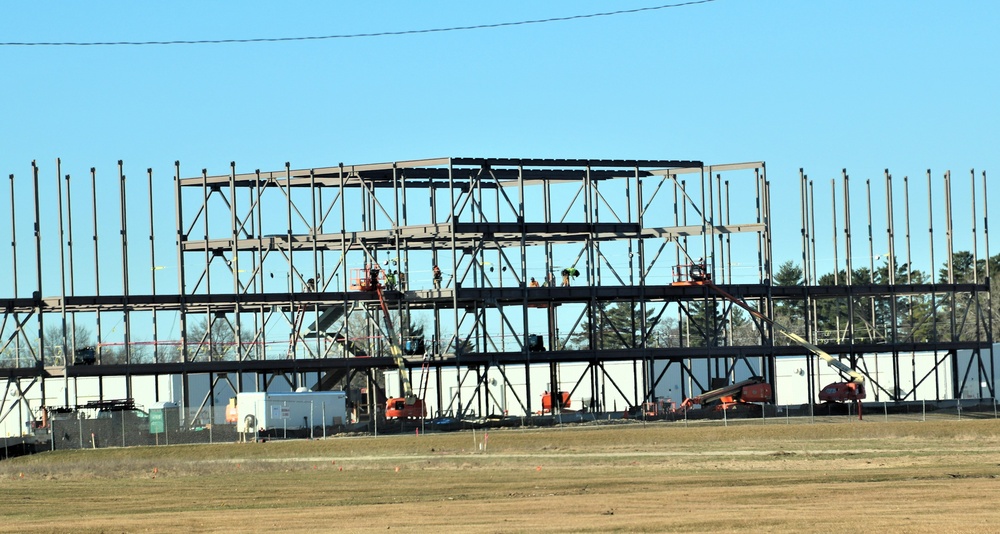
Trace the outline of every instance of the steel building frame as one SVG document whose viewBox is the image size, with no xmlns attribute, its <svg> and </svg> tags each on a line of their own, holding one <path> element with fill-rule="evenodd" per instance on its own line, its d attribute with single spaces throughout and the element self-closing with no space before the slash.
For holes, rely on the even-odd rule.
<svg viewBox="0 0 1000 534">
<path fill-rule="evenodd" d="M 606 362 L 633 361 L 637 394 L 630 397 L 616 384 L 617 399 L 632 406 L 654 396 L 666 372 L 679 371 L 684 397 L 749 372 L 775 382 L 775 357 L 803 354 L 802 348 L 782 344 L 765 322 L 738 335 L 735 308 L 704 287 L 672 285 L 673 268 L 704 258 L 717 284 L 773 319 L 777 302 L 801 302 L 803 333 L 830 353 L 839 354 L 865 373 L 865 355 L 891 352 L 895 370 L 902 355 L 918 351 L 942 353 L 939 364 L 957 366 L 956 350 L 972 349 L 975 360 L 954 373 L 957 391 L 975 377 L 994 395 L 992 355 L 983 355 L 993 342 L 989 279 L 958 280 L 953 269 L 951 173 L 944 174 L 947 281 L 898 280 L 893 179 L 886 171 L 887 279 L 875 284 L 871 180 L 867 184 L 868 255 L 852 252 L 851 178 L 841 175 L 842 206 L 837 207 L 837 180 L 831 181 L 834 278 L 843 266 L 846 279 L 819 285 L 814 183 L 800 172 L 803 283 L 793 286 L 772 285 L 774 227 L 769 183 L 764 162 L 718 165 L 676 160 L 440 158 L 377 164 L 238 172 L 234 162 L 228 174 L 183 177 L 179 162 L 173 170 L 175 292 L 165 294 L 154 273 L 147 285 L 136 280 L 166 262 L 154 222 L 158 205 L 152 169 L 147 170 L 148 266 L 135 253 L 135 194 L 129 195 L 121 161 L 118 166 L 119 228 L 99 227 L 97 172 L 91 168 L 89 210 L 92 217 L 92 292 L 81 296 L 77 287 L 87 270 L 73 260 L 83 252 L 74 245 L 72 180 L 57 167 L 58 238 L 54 240 L 43 229 L 53 221 L 43 216 L 39 167 L 32 163 L 31 195 L 15 189 L 15 175 L 10 175 L 12 294 L 4 302 L 2 354 L 8 355 L 0 369 L 9 386 L 0 402 L 0 419 L 8 415 L 31 387 L 45 388 L 46 378 L 175 374 L 209 374 L 213 383 L 237 375 L 233 389 L 266 389 L 277 376 L 294 386 L 345 387 L 358 376 L 376 386 L 376 371 L 393 368 L 376 295 L 355 287 L 356 269 L 375 264 L 399 273 L 399 288 L 385 294 L 405 337 L 413 326 L 422 325 L 430 356 L 408 363 L 433 369 L 435 381 L 457 380 L 455 398 L 444 398 L 440 386 L 435 405 L 459 413 L 490 413 L 490 376 L 507 381 L 507 369 L 546 364 L 555 385 L 561 363 L 586 363 L 575 383 L 589 389 L 597 410 L 612 405 L 596 388 Z M 932 339 L 910 339 L 898 327 L 915 313 L 899 303 L 927 297 L 950 303 L 944 325 L 934 324 Z M 84 317 L 97 331 L 97 365 L 75 365 L 77 321 Z M 981 238 L 989 274 L 985 172 L 982 176 L 982 228 L 976 218 L 976 174 L 972 173 L 973 260 L 978 265 Z M 865 321 L 853 306 L 884 306 L 897 318 L 877 337 L 863 335 Z M 22 198 L 33 199 L 33 262 L 17 252 Z M 103 248 L 117 230 L 120 286 L 109 292 L 99 273 L 109 270 Z M 825 304 L 851 309 L 832 340 L 818 329 Z M 898 371 L 892 384 L 872 384 L 877 397 L 905 401 L 914 391 L 900 391 Z M 911 264 L 909 181 L 904 177 L 906 265 Z M 537 411 L 530 381 L 516 399 L 524 413 Z M 869 280 L 852 280 L 853 263 L 863 256 L 869 263 Z M 159 331 L 165 315 L 179 323 L 179 336 L 167 337 Z M 440 290 L 431 286 L 431 265 L 438 265 L 448 274 Z M 122 337 L 108 340 L 106 320 L 111 315 L 122 325 Z M 583 280 L 557 285 L 561 269 L 577 269 Z M 54 315 L 62 347 L 45 347 Z M 26 262 L 32 266 L 34 284 L 17 277 Z M 541 335 L 546 351 L 529 346 L 531 335 Z M 185 405 L 214 404 L 215 399 L 185 399 Z M 475 394 L 463 400 L 461 390 L 471 382 Z M 257 384 L 244 383 L 245 372 L 261 377 Z M 548 282 L 542 287 L 530 287 L 535 276 Z M 927 171 L 928 209 L 933 180 Z M 929 262 L 934 263 L 933 222 Z M 963 327 L 959 307 L 969 314 Z"/>
</svg>

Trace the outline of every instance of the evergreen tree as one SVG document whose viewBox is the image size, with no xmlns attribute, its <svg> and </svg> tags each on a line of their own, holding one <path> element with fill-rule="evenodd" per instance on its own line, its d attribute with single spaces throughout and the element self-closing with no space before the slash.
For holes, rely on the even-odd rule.
<svg viewBox="0 0 1000 534">
<path fill-rule="evenodd" d="M 800 334 L 804 334 L 804 328 L 806 312 L 806 306 L 805 299 L 797 298 L 783 298 L 774 300 L 774 318 L 776 322 L 789 329 Z M 800 286 L 804 284 L 803 270 L 792 261 L 786 261 L 780 267 L 774 278 L 774 285 L 781 286 Z M 775 336 L 774 343 L 780 345 L 786 345 L 792 343 L 786 336 Z"/>
<path fill-rule="evenodd" d="M 683 332 L 684 346 L 696 347 L 721 346 L 726 338 L 726 330 L 729 320 L 723 313 L 724 301 L 717 299 L 708 299 L 703 301 L 692 301 L 688 303 L 686 320 L 687 324 Z"/>
<path fill-rule="evenodd" d="M 579 349 L 589 349 L 591 324 L 594 324 L 595 349 L 602 350 L 637 348 L 641 346 L 647 332 L 652 333 L 656 327 L 652 310 L 647 309 L 645 319 L 645 332 L 643 328 L 642 314 L 638 303 L 619 302 L 613 303 L 599 303 L 592 308 L 592 312 L 582 324 L 580 331 L 570 336 L 572 346 Z"/>
<path fill-rule="evenodd" d="M 940 339 L 951 339 L 952 324 L 955 331 L 954 339 L 966 341 L 986 338 L 987 320 L 989 316 L 998 317 L 999 299 L 992 299 L 992 309 L 985 309 L 987 301 L 983 296 L 970 293 L 957 293 L 949 295 L 942 295 L 937 298 L 938 310 L 938 334 Z M 957 251 L 952 256 L 952 266 L 953 280 L 955 284 L 984 283 L 988 280 L 992 287 L 1000 272 L 1000 253 L 989 258 L 989 273 L 985 257 L 975 261 L 970 251 Z M 938 272 L 938 283 L 949 283 L 948 264 L 945 260 Z M 994 318 L 993 323 L 993 337 L 995 341 L 999 328 Z"/>
</svg>

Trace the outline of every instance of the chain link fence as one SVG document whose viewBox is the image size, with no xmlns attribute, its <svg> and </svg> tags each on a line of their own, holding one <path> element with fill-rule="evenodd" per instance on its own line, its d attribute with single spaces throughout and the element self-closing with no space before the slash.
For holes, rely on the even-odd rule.
<svg viewBox="0 0 1000 534">
<path fill-rule="evenodd" d="M 91 414 L 81 411 L 62 414 L 50 420 L 48 434 L 39 433 L 35 451 L 205 443 L 224 443 L 294 439 L 320 439 L 348 432 L 374 435 L 407 432 L 449 431 L 478 428 L 542 427 L 587 424 L 644 424 L 657 423 L 686 426 L 774 425 L 858 423 L 980 420 L 1000 418 L 1000 406 L 995 399 L 974 399 L 958 401 L 927 402 L 866 402 L 859 417 L 856 404 L 782 405 L 748 405 L 735 410 L 678 410 L 650 416 L 641 413 L 626 417 L 621 413 L 566 412 L 562 414 L 493 420 L 481 419 L 449 419 L 452 423 L 444 427 L 435 421 L 336 423 L 329 421 L 322 406 L 291 406 L 288 402 L 266 408 L 270 414 L 257 416 L 251 425 L 226 422 L 226 407 L 206 408 L 165 407 L 105 412 Z"/>
</svg>

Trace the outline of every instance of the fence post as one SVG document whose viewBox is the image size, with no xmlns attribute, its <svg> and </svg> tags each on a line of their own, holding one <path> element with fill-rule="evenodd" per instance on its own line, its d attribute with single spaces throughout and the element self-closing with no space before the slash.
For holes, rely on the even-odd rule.
<svg viewBox="0 0 1000 534">
<path fill-rule="evenodd" d="M 886 401 L 883 402 L 884 408 L 885 421 L 888 422 L 887 403 Z"/>
</svg>

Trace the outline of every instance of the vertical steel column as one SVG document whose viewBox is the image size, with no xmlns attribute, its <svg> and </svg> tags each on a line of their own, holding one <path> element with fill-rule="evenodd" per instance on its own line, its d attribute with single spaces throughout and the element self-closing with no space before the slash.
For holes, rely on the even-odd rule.
<svg viewBox="0 0 1000 534">
<path fill-rule="evenodd" d="M 932 181 L 931 169 L 927 169 L 926 173 L 927 183 L 928 214 L 929 230 L 929 247 L 931 286 L 931 310 L 932 332 L 932 339 L 936 344 L 939 340 L 937 317 L 938 319 L 936 292 L 934 289 L 937 283 L 941 282 L 938 278 L 935 271 L 934 251 L 933 208 Z M 941 399 L 940 386 L 940 382 L 937 364 L 934 368 L 935 380 L 935 399 Z M 934 353 L 935 362 L 937 362 L 938 351 L 936 347 Z"/>
<path fill-rule="evenodd" d="M 210 216 L 209 201 L 212 192 L 207 185 L 207 169 L 202 168 L 202 184 L 203 228 L 204 257 L 205 261 L 204 266 L 205 292 L 210 295 L 212 291 L 211 281 L 212 253 L 209 245 L 210 233 L 209 220 Z M 201 351 L 207 339 L 207 361 L 213 361 L 215 352 L 214 341 L 215 320 L 211 306 L 205 306 L 205 336 L 199 342 L 198 350 Z"/>
<path fill-rule="evenodd" d="M 45 365 L 44 321 L 41 306 L 41 297 L 43 293 L 42 282 L 42 257 L 41 253 L 42 245 L 41 238 L 39 200 L 39 170 L 35 161 L 32 161 L 33 187 L 34 221 L 35 255 L 36 281 L 36 289 L 33 293 L 32 298 L 34 310 L 37 318 L 37 334 L 38 352 L 41 365 Z M 43 387 L 46 381 L 41 380 Z"/>
<path fill-rule="evenodd" d="M 764 224 L 763 231 L 757 233 L 758 249 L 758 279 L 766 284 L 766 296 L 761 310 L 770 318 L 774 319 L 774 301 L 772 297 L 773 278 L 771 271 L 771 234 L 770 230 L 771 218 L 769 192 L 769 184 L 766 178 L 766 168 L 763 164 L 760 168 L 755 170 L 755 176 L 757 195 L 757 222 Z M 764 322 L 761 326 L 762 343 L 771 348 L 770 354 L 762 358 L 762 373 L 768 383 L 776 384 L 776 372 L 773 327 L 770 323 Z M 767 367 L 763 368 L 763 362 L 767 362 Z"/>
<path fill-rule="evenodd" d="M 38 207 L 38 165 L 32 160 L 31 165 L 32 182 L 34 191 L 35 223 L 35 276 L 36 290 L 32 292 L 31 298 L 38 325 L 38 360 L 35 365 L 40 366 L 45 366 L 45 336 L 44 319 L 42 315 L 42 249 L 41 216 Z M 41 385 L 42 403 L 47 404 L 45 389 L 45 379 L 38 380 Z"/>
<path fill-rule="evenodd" d="M 896 276 L 894 218 L 893 205 L 894 191 L 891 174 L 885 168 L 886 191 L 887 243 L 888 241 L 887 275 L 889 285 L 894 287 L 896 283 Z M 891 360 L 894 386 L 892 398 L 897 401 L 905 399 L 905 393 L 902 399 L 899 395 L 901 391 L 899 351 L 896 347 L 898 340 L 898 319 L 897 314 L 898 310 L 896 294 L 894 288 L 889 295 L 890 324 L 888 328 L 889 338 L 893 346 L 891 353 Z"/>
<path fill-rule="evenodd" d="M 982 171 L 983 222 L 984 220 L 983 236 L 985 251 L 985 281 L 987 288 L 986 296 L 987 302 L 986 308 L 991 311 L 987 316 L 987 323 L 986 328 L 987 340 L 990 344 L 990 375 L 991 379 L 990 388 L 990 395 L 996 398 L 996 361 L 997 355 L 994 349 L 994 333 L 992 296 L 993 280 L 991 269 L 991 263 L 988 234 L 988 209 L 987 186 L 987 176 L 986 171 Z"/>
<path fill-rule="evenodd" d="M 972 245 L 973 284 L 979 285 L 978 241 L 977 234 L 975 171 L 971 168 L 970 176 L 971 215 Z M 982 338 L 983 317 L 980 294 L 979 290 L 974 290 L 970 296 L 975 302 L 975 339 L 979 342 Z M 988 388 L 992 393 L 992 374 L 989 380 L 984 380 L 982 354 L 981 350 L 977 348 L 973 351 L 978 361 L 978 382 L 977 387 L 979 396 L 982 397 L 982 384 L 986 382 Z"/>
<path fill-rule="evenodd" d="M 152 168 L 147 168 L 147 206 L 148 210 L 150 257 L 151 294 L 155 297 L 157 293 L 156 284 L 156 279 L 157 271 L 162 268 L 156 264 L 155 255 L 155 242 L 154 219 L 153 196 L 153 172 Z M 159 353 L 158 318 L 158 308 L 152 309 L 152 319 L 153 363 L 160 363 Z M 153 378 L 154 401 L 160 402 L 159 379 L 159 375 L 154 373 Z"/>
<path fill-rule="evenodd" d="M 764 241 L 764 260 L 763 270 L 768 280 L 773 280 L 773 253 L 772 246 L 773 232 L 770 189 L 770 183 L 767 177 L 766 164 L 761 164 L 761 178 L 763 187 L 764 203 L 764 230 L 766 234 Z"/>
<path fill-rule="evenodd" d="M 808 238 L 810 250 L 809 253 L 811 260 L 812 275 L 811 278 L 814 284 L 818 284 L 819 280 L 817 268 L 818 263 L 815 244 L 816 229 L 815 226 L 815 215 L 814 186 L 813 181 L 807 178 L 807 200 L 809 204 L 808 212 L 810 217 L 807 222 L 808 232 Z M 811 335 L 814 342 L 818 342 L 819 331 L 818 308 L 818 299 L 810 299 L 813 320 L 812 325 L 813 330 Z"/>
<path fill-rule="evenodd" d="M 456 371 L 456 398 L 459 409 L 458 418 L 463 416 L 464 407 L 461 394 L 462 376 L 461 370 L 462 366 L 462 354 L 464 348 L 459 329 L 460 323 L 459 318 L 458 295 L 459 283 L 457 279 L 458 257 L 458 249 L 455 229 L 459 221 L 456 211 L 454 168 L 452 160 L 449 158 L 448 164 L 449 208 L 448 222 L 452 225 L 449 230 L 450 242 L 451 267 L 453 284 L 452 289 L 453 326 L 455 351 Z"/>
<path fill-rule="evenodd" d="M 59 235 L 60 279 L 60 298 L 61 344 L 64 372 L 63 376 L 65 405 L 69 406 L 69 374 L 67 369 L 70 365 L 69 350 L 67 343 L 68 331 L 67 333 L 66 288 L 65 251 L 64 247 L 65 239 L 63 209 L 63 198 L 61 176 L 61 160 L 57 157 L 56 162 L 57 202 L 59 213 L 58 217 Z"/>
<path fill-rule="evenodd" d="M 322 290 L 325 286 L 320 268 L 318 242 L 317 237 L 319 233 L 317 225 L 317 195 L 315 170 L 310 168 L 309 175 L 310 221 L 308 229 L 312 255 L 312 272 L 307 274 L 307 280 L 312 279 L 313 283 L 307 285 L 306 291 L 313 293 Z M 314 324 L 319 324 L 320 313 L 318 304 L 314 301 L 315 297 L 311 295 L 310 309 L 314 317 Z M 324 356 L 323 345 L 324 336 L 316 334 L 315 339 L 316 356 Z M 302 325 L 296 325 L 297 330 Z M 317 380 L 321 378 L 318 373 Z"/>
<path fill-rule="evenodd" d="M 409 290 L 409 243 L 404 245 L 401 257 L 398 258 L 399 262 L 399 276 L 397 277 L 402 290 Z M 401 219 L 397 222 L 400 226 L 404 227 L 408 226 L 407 191 L 406 173 L 402 173 L 400 180 L 400 189 L 401 199 L 400 203 L 401 215 Z"/>
<path fill-rule="evenodd" d="M 729 268 L 725 278 L 729 284 L 733 284 L 733 275 L 732 271 L 733 267 L 731 241 L 731 234 L 727 232 L 725 234 L 720 234 L 720 239 L 724 235 L 725 245 L 725 254 L 727 261 L 725 266 Z M 720 206 L 720 217 L 724 218 L 723 224 L 727 225 L 731 224 L 730 197 L 730 185 L 729 180 L 725 180 L 724 185 L 725 195 L 724 212 Z M 724 271 L 726 270 L 724 266 Z"/>
<path fill-rule="evenodd" d="M 906 283 L 909 285 L 913 284 L 912 273 L 913 275 L 913 266 L 911 252 L 911 237 L 908 177 L 904 176 L 903 180 L 904 188 L 904 206 L 905 228 L 906 262 Z M 909 319 L 909 334 L 907 337 L 911 343 L 918 342 L 914 334 L 915 328 L 915 321 L 913 303 L 913 294 L 907 296 L 907 307 Z M 911 350 L 911 381 L 913 385 L 912 392 L 916 401 L 916 387 L 918 383 L 916 371 L 916 352 Z M 926 280 L 921 283 L 927 283 Z"/>
<path fill-rule="evenodd" d="M 647 304 L 644 255 L 644 240 L 640 238 L 636 244 L 638 249 L 640 270 L 639 285 L 640 291 L 639 312 L 640 330 L 641 334 L 639 338 L 641 344 L 643 363 L 643 394 L 642 401 L 651 400 L 653 393 L 650 386 L 653 382 L 653 375 L 655 371 L 655 359 L 648 349 L 649 330 L 652 326 L 647 323 Z M 644 221 L 642 205 L 642 181 L 638 164 L 633 169 L 633 177 L 626 179 L 625 186 L 626 222 L 633 223 L 633 210 L 632 201 L 635 200 L 635 221 L 639 229 L 644 228 Z M 634 264 L 633 239 L 628 239 L 628 246 L 629 284 L 635 284 Z M 596 366 L 588 365 L 591 373 L 591 398 L 596 400 L 599 392 L 597 388 L 598 379 Z M 635 196 L 632 195 L 632 178 L 635 183 Z M 591 401 L 595 406 L 597 402 Z"/>
<path fill-rule="evenodd" d="M 344 283 L 341 287 L 339 283 L 337 290 L 342 292 L 343 300 L 341 304 L 343 308 L 344 334 L 345 340 L 350 340 L 351 334 L 349 317 L 350 313 L 347 289 L 350 285 L 347 256 L 348 250 L 346 239 L 340 238 L 340 268 Z M 347 203 L 344 170 L 344 166 L 342 162 L 338 164 L 338 192 L 334 199 L 340 198 L 340 232 L 342 236 L 346 233 L 346 207 Z M 345 380 L 345 389 L 350 390 L 353 371 L 349 367 Z M 374 409 L 369 408 L 369 413 L 379 413 L 377 404 Z M 351 361 L 348 354 L 348 361 Z"/>
<path fill-rule="evenodd" d="M 871 180 L 866 178 L 866 200 L 867 210 L 868 238 L 869 284 L 874 284 L 875 265 L 874 260 L 873 235 L 873 223 L 871 201 Z M 869 309 L 869 321 L 871 332 L 869 335 L 870 342 L 875 342 L 878 331 L 878 325 L 876 321 L 875 308 L 875 297 L 868 297 Z"/>
<path fill-rule="evenodd" d="M 184 251 L 183 244 L 188 240 L 183 222 L 183 196 L 181 187 L 180 162 L 175 160 L 175 206 L 178 282 L 178 291 L 180 303 L 179 324 L 181 359 L 182 363 L 189 363 L 189 358 L 187 339 L 187 311 Z M 181 374 L 181 401 L 185 411 L 190 405 L 190 397 L 189 374 L 185 369 Z M 95 237 L 96 235 L 96 223 L 95 225 Z"/>
<path fill-rule="evenodd" d="M 801 216 L 800 215 L 801 234 L 803 283 L 807 286 L 811 285 L 811 263 L 809 255 L 809 210 L 807 178 L 802 167 L 799 171 Z M 807 290 L 804 305 L 803 327 L 805 338 L 809 340 L 813 329 L 812 326 L 813 310 L 812 306 L 811 293 Z M 815 356 L 811 354 L 806 354 L 807 379 L 807 396 L 810 400 L 815 398 L 815 379 L 813 369 Z"/>
<path fill-rule="evenodd" d="M 987 176 L 986 171 L 982 171 L 983 222 L 984 221 L 983 237 L 985 249 L 985 267 L 987 290 L 987 309 L 993 310 L 992 303 L 992 282 L 991 261 L 988 234 L 988 209 L 987 186 Z M 994 341 L 993 328 L 993 314 L 991 313 L 986 317 L 988 318 L 987 331 L 987 340 L 991 343 L 991 347 Z M 991 349 L 991 367 L 995 369 L 996 356 L 995 352 Z"/>
<path fill-rule="evenodd" d="M 65 178 L 67 217 L 67 225 L 68 239 L 65 241 L 68 253 L 69 277 L 69 295 L 75 296 L 75 271 L 73 247 L 73 233 L 72 198 L 70 184 L 70 175 L 66 173 Z M 76 311 L 70 316 L 71 342 L 71 349 L 74 356 L 77 348 L 76 329 Z"/>
<path fill-rule="evenodd" d="M 801 167 L 799 171 L 801 218 L 800 216 L 801 229 L 802 251 L 801 255 L 802 261 L 803 280 L 805 285 L 811 285 L 810 275 L 811 271 L 810 267 L 808 240 L 808 228 L 807 224 L 808 218 L 808 209 L 806 179 L 804 171 Z M 810 331 L 807 326 L 806 332 Z"/>
<path fill-rule="evenodd" d="M 91 189 L 91 202 L 93 239 L 94 249 L 94 255 L 93 262 L 94 266 L 95 288 L 95 296 L 101 297 L 100 282 L 100 256 L 98 248 L 98 226 L 97 209 L 96 176 L 96 168 L 90 167 Z M 96 327 L 97 357 L 97 363 L 103 363 L 101 346 L 103 338 L 101 324 L 101 309 L 95 311 Z"/>
<path fill-rule="evenodd" d="M 286 239 L 288 272 L 287 277 L 288 307 L 288 322 L 290 326 L 289 346 L 286 350 L 286 359 L 297 359 L 294 349 L 297 337 L 296 326 L 296 307 L 294 289 L 294 280 L 296 274 L 294 263 L 292 219 L 292 193 L 290 169 L 290 162 L 285 161 L 286 227 Z M 298 378 L 297 373 L 293 373 L 292 388 L 297 390 L 298 384 Z"/>
<path fill-rule="evenodd" d="M 125 349 L 125 364 L 133 364 L 131 354 L 131 314 L 129 308 L 129 300 L 130 288 L 128 276 L 129 269 L 128 254 L 127 211 L 126 176 L 123 171 L 123 162 L 119 159 L 118 164 L 120 201 L 121 241 L 122 269 L 123 311 L 124 333 L 123 338 Z M 127 373 L 125 379 L 127 397 L 131 399 L 131 374 Z"/>
<path fill-rule="evenodd" d="M 240 224 L 241 218 L 237 216 L 238 202 L 238 194 L 235 184 L 236 180 L 235 161 L 230 161 L 229 185 L 230 201 L 230 233 L 231 245 L 230 249 L 231 257 L 229 265 L 233 279 L 233 301 L 234 309 L 233 318 L 234 340 L 236 347 L 235 359 L 241 362 L 244 358 L 242 338 L 242 284 L 240 278 L 240 259 L 238 242 L 240 238 Z M 241 382 L 240 377 L 236 382 Z"/>
<path fill-rule="evenodd" d="M 519 276 L 522 281 L 522 287 L 526 287 L 527 262 L 526 227 L 524 200 L 524 186 L 523 165 L 519 164 L 517 168 L 518 196 L 517 221 L 519 226 L 520 236 L 519 242 L 520 272 Z M 522 352 L 530 360 L 530 353 L 527 349 L 529 332 L 527 291 L 524 291 L 522 297 L 522 321 L 521 344 Z M 553 337 L 554 324 L 549 323 L 548 328 L 548 337 L 547 344 L 550 349 L 556 350 L 556 341 Z M 546 259 L 545 264 L 548 270 L 548 260 Z"/>
<path fill-rule="evenodd" d="M 148 200 L 149 243 L 151 287 L 151 294 L 155 297 L 157 293 L 156 280 L 157 271 L 161 268 L 156 264 L 155 257 L 155 241 L 154 218 L 153 191 L 153 172 L 152 168 L 147 168 Z M 153 363 L 160 363 L 159 352 L 159 340 L 157 326 L 158 308 L 153 308 L 152 313 Z M 154 379 L 154 399 L 159 402 L 159 381 Z"/>
<path fill-rule="evenodd" d="M 18 293 L 17 243 L 16 220 L 16 206 L 14 174 L 9 174 L 10 192 L 10 218 L 11 240 L 11 260 L 12 258 L 11 270 L 12 296 L 17 299 Z M 21 367 L 21 339 L 23 335 L 23 329 L 22 332 L 16 332 L 15 339 L 15 367 Z M 17 318 L 17 314 L 15 314 L 15 319 Z M 21 322 L 15 321 L 19 324 Z"/>
<path fill-rule="evenodd" d="M 951 193 L 951 180 L 950 171 L 946 171 L 944 176 L 945 198 L 945 224 L 948 279 L 948 284 L 955 284 L 953 236 L 953 223 Z M 957 329 L 957 293 L 953 287 L 950 292 L 951 296 L 950 325 L 950 341 L 957 341 L 958 336 Z"/>
<path fill-rule="evenodd" d="M 709 235 L 714 235 L 716 222 L 715 218 L 714 197 L 714 191 L 712 179 L 713 170 L 709 165 L 707 173 L 703 170 L 701 178 L 702 182 L 702 210 L 703 228 L 708 231 L 703 234 L 703 241 L 705 258 L 709 263 L 709 270 L 714 276 L 716 264 L 715 241 Z M 717 326 L 714 321 L 715 315 L 713 312 L 713 329 Z M 717 330 L 713 330 L 713 337 L 717 337 Z M 706 182 L 708 189 L 706 194 L 705 188 Z"/>
<path fill-rule="evenodd" d="M 725 254 L 723 233 L 714 231 L 716 226 L 725 224 L 724 217 L 724 212 L 722 202 L 722 186 L 721 173 L 715 173 L 715 182 L 714 186 L 715 194 L 712 200 L 713 206 L 712 212 L 713 234 L 717 238 L 718 244 L 713 244 L 713 251 L 717 250 L 718 260 L 718 278 L 724 283 L 726 283 L 726 264 L 730 261 L 728 256 Z M 711 184 L 711 175 L 709 178 Z M 714 204 L 717 203 L 717 208 Z"/>
<path fill-rule="evenodd" d="M 262 181 L 259 168 L 254 170 L 254 185 L 250 190 L 250 203 L 252 210 L 250 217 L 254 222 L 253 226 L 255 231 L 253 235 L 257 239 L 256 255 L 250 254 L 253 260 L 254 272 L 258 272 L 257 279 L 260 292 L 266 292 L 263 264 L 264 259 L 263 242 L 263 231 L 262 200 L 263 194 Z M 260 348 L 254 352 L 257 359 L 267 360 L 267 335 L 265 326 L 271 313 L 262 308 L 255 317 L 254 325 L 259 335 Z M 240 383 L 238 387 L 242 390 L 243 375 L 239 379 Z"/>
</svg>

